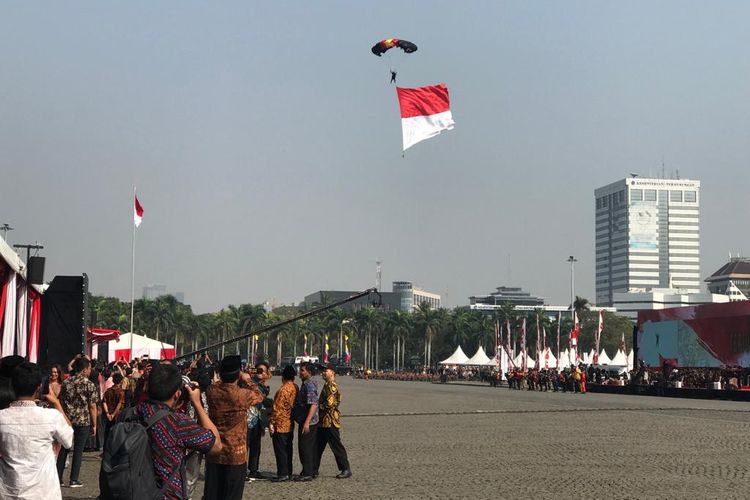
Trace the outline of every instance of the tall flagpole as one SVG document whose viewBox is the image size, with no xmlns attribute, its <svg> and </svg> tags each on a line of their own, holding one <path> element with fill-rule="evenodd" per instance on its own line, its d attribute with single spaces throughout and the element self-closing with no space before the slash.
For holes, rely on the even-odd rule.
<svg viewBox="0 0 750 500">
<path fill-rule="evenodd" d="M 132 236 L 132 250 L 131 273 L 131 300 L 130 323 L 130 331 L 131 335 L 130 342 L 130 358 L 133 358 L 133 343 L 134 311 L 134 295 L 135 287 L 134 283 L 135 275 L 135 238 L 136 234 L 135 217 L 132 222 L 133 229 Z M 134 185 L 132 204 L 134 213 L 135 213 L 136 188 Z"/>
</svg>

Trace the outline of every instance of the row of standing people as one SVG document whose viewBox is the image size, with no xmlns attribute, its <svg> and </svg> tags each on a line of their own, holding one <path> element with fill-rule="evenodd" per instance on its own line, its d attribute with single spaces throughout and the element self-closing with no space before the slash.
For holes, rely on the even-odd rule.
<svg viewBox="0 0 750 500">
<path fill-rule="evenodd" d="M 513 389 L 520 390 L 524 388 L 528 390 L 563 392 L 586 393 L 587 375 L 586 369 L 582 366 L 571 365 L 571 367 L 562 370 L 552 369 L 541 369 L 523 370 L 517 369 L 508 371 L 505 376 L 509 389 Z"/>
<path fill-rule="evenodd" d="M 251 409 L 269 403 L 273 409 L 268 424 L 277 461 L 277 480 L 282 481 L 292 478 L 292 437 L 295 423 L 299 426 L 298 443 L 302 472 L 297 478 L 304 481 L 317 477 L 322 455 L 327 446 L 331 446 L 339 469 L 338 478 L 351 477 L 347 454 L 340 437 L 340 396 L 332 366 L 324 367 L 323 376 L 326 381 L 319 399 L 311 365 L 300 367 L 302 386 L 299 390 L 294 382 L 296 373 L 293 367 L 285 371 L 283 384 L 273 401 L 268 400 L 268 365 L 259 364 L 254 377 L 240 368 L 239 357 L 224 358 L 218 368 L 218 380 L 204 385 L 186 380 L 179 368 L 169 362 L 152 361 L 134 378 L 113 374 L 111 387 L 105 392 L 103 400 L 91 378 L 91 360 L 79 356 L 71 366 L 71 376 L 62 381 L 59 374 L 43 384 L 39 366 L 22 360 L 0 363 L 0 368 L 7 371 L 0 390 L 0 466 L 3 478 L 0 485 L 0 497 L 19 498 L 61 498 L 62 471 L 72 450 L 70 486 L 80 487 L 79 474 L 85 441 L 97 431 L 100 406 L 110 427 L 134 414 L 140 422 L 155 420 L 148 430 L 153 469 L 164 498 L 183 499 L 193 496 L 201 459 L 206 456 L 204 499 L 241 499 L 249 467 L 258 462 L 260 446 L 255 447 L 257 455 L 248 452 L 255 438 L 248 417 Z M 197 470 L 190 467 L 191 457 L 199 457 Z M 103 499 L 109 486 L 101 482 L 100 478 Z M 104 462 L 111 459 L 105 446 Z M 40 399 L 49 407 L 41 408 Z M 58 454 L 56 467 L 53 451 Z"/>
</svg>

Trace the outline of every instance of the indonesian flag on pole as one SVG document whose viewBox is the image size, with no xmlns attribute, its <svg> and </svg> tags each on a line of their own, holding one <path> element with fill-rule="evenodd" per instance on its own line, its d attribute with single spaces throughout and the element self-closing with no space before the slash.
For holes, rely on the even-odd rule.
<svg viewBox="0 0 750 500">
<path fill-rule="evenodd" d="M 574 312 L 574 329 L 571 331 L 570 336 L 570 342 L 573 347 L 576 347 L 578 342 L 578 335 L 580 326 L 577 314 L 577 312 Z"/>
<path fill-rule="evenodd" d="M 399 101 L 402 122 L 403 144 L 403 151 L 419 142 L 437 135 L 444 130 L 451 130 L 455 126 L 450 109 L 448 89 L 443 82 L 437 85 L 415 88 L 396 88 Z"/>
<path fill-rule="evenodd" d="M 144 211 L 136 195 L 134 198 L 134 223 L 137 228 L 141 224 Z"/>
</svg>

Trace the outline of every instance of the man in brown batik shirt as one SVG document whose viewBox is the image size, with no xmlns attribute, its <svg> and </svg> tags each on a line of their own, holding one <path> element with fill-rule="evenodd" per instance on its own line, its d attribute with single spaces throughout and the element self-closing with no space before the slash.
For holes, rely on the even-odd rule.
<svg viewBox="0 0 750 500">
<path fill-rule="evenodd" d="M 241 500 L 245 482 L 247 454 L 247 428 L 246 417 L 248 409 L 262 401 L 263 396 L 252 382 L 249 374 L 241 371 L 241 356 L 226 356 L 220 364 L 220 375 L 221 381 L 208 387 L 206 392 L 209 409 L 209 415 L 219 431 L 223 447 L 221 453 L 215 457 L 207 457 L 204 493 L 205 500 Z M 242 379 L 246 387 L 239 387 L 238 382 Z"/>
</svg>

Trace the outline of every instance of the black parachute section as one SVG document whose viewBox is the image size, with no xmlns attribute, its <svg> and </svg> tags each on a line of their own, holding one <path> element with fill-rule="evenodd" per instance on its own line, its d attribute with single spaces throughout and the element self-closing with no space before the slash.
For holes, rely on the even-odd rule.
<svg viewBox="0 0 750 500">
<path fill-rule="evenodd" d="M 373 54 L 379 57 L 384 53 L 394 47 L 401 48 L 404 52 L 409 54 L 417 51 L 417 45 L 409 41 L 392 38 L 393 39 L 384 39 L 374 45 L 371 50 Z"/>
</svg>

